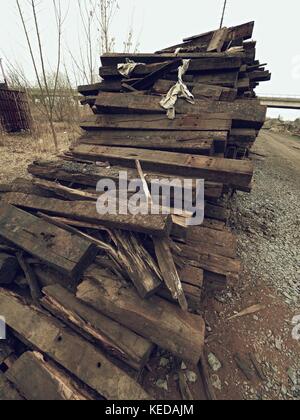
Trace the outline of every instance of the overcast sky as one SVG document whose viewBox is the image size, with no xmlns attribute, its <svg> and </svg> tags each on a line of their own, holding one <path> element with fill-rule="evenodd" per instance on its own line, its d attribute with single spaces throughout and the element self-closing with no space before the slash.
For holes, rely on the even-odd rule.
<svg viewBox="0 0 300 420">
<path fill-rule="evenodd" d="M 252 20 L 256 21 L 254 39 L 258 41 L 257 48 L 257 58 L 262 62 L 268 62 L 268 68 L 273 72 L 272 82 L 261 83 L 258 93 L 300 95 L 300 0 L 275 1 L 267 0 L 228 0 L 228 4 L 224 24 L 230 26 L 237 25 Z M 135 35 L 139 43 L 139 50 L 145 52 L 151 52 L 179 42 L 185 37 L 215 29 L 219 26 L 222 8 L 223 0 L 119 0 L 120 8 L 116 14 L 112 30 L 116 40 L 115 50 L 123 51 L 123 42 L 132 21 Z M 0 0 L 0 57 L 7 57 L 10 61 L 21 63 L 29 78 L 33 77 L 32 66 L 29 59 L 25 40 L 16 8 L 15 0 Z M 49 65 L 54 67 L 55 59 L 56 38 L 55 25 L 51 11 L 52 0 L 40 0 L 39 5 L 41 33 L 47 53 Z M 64 31 L 64 45 L 73 51 L 75 56 L 78 52 L 78 41 L 80 29 L 76 0 L 62 0 L 63 6 L 69 9 Z M 300 112 L 280 111 L 272 111 L 272 116 L 280 114 L 290 118 L 300 117 Z M 28 8 L 28 0 L 21 0 L 24 9 Z M 80 0 L 85 3 L 89 0 Z"/>
</svg>

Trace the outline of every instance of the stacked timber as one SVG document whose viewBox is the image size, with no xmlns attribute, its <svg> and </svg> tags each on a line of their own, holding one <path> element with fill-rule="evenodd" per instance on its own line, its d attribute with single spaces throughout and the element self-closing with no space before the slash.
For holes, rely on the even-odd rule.
<svg viewBox="0 0 300 420">
<path fill-rule="evenodd" d="M 86 133 L 81 139 L 81 143 L 105 146 L 143 148 L 210 155 L 216 154 L 234 158 L 246 156 L 265 120 L 266 110 L 256 97 L 255 90 L 259 83 L 270 80 L 271 74 L 262 63 L 256 59 L 256 42 L 251 40 L 254 27 L 254 21 L 234 28 L 223 28 L 218 31 L 188 38 L 182 43 L 165 49 L 153 54 L 105 54 L 102 58 L 102 66 L 99 71 L 103 81 L 95 85 L 79 87 L 79 92 L 85 97 L 82 102 L 91 106 L 95 116 L 81 124 Z M 166 95 L 176 82 L 178 69 L 182 64 L 182 60 L 190 60 L 188 68 L 182 79 L 195 98 L 195 104 L 191 105 L 183 100 L 179 100 L 176 106 L 176 111 L 179 115 L 177 121 L 169 124 L 167 120 L 160 124 L 161 117 L 165 111 L 160 104 L 161 95 Z M 124 77 L 119 68 L 129 62 L 136 64 L 128 77 Z M 187 119 L 187 115 L 199 116 L 201 124 L 191 119 Z M 141 119 L 143 113 L 143 125 L 139 124 Z M 131 118 L 122 118 L 130 113 Z"/>
<path fill-rule="evenodd" d="M 254 93 L 258 82 L 269 79 L 270 75 L 255 58 L 255 44 L 252 40 L 253 23 L 188 38 L 181 44 L 153 54 L 104 54 L 100 70 L 101 82 L 95 85 L 80 87 L 83 98 L 82 103 L 91 106 L 91 117 L 81 123 L 83 134 L 78 143 L 56 160 L 34 162 L 27 168 L 32 180 L 17 179 L 13 184 L 0 185 L 0 315 L 4 317 L 9 328 L 9 339 L 0 360 L 0 399 L 50 400 L 151 399 L 152 395 L 144 387 L 144 375 L 156 350 L 170 352 L 179 367 L 183 361 L 196 369 L 199 365 L 203 376 L 203 386 L 209 382 L 202 362 L 205 337 L 205 324 L 202 314 L 205 293 L 236 284 L 241 268 L 237 255 L 237 239 L 226 226 L 229 214 L 227 203 L 234 190 L 251 192 L 254 165 L 246 156 L 265 120 L 266 108 L 261 106 Z M 183 199 L 174 188 L 169 201 L 165 204 L 163 190 L 155 188 L 160 181 L 171 184 L 175 179 L 183 184 L 189 178 L 190 204 L 195 204 L 198 179 L 204 180 L 204 219 L 195 226 L 193 222 L 198 209 L 191 206 L 182 210 Z M 134 214 L 119 211 L 135 194 L 128 186 L 135 180 L 140 180 L 148 211 L 157 197 L 159 213 Z M 118 211 L 109 213 L 99 212 L 99 201 L 106 193 L 97 191 L 99 181 L 112 182 L 116 186 Z M 162 104 L 177 83 L 184 84 L 194 98 L 187 101 L 181 98 L 174 102 L 173 116 Z M 178 390 L 183 390 L 183 382 L 178 382 Z M 188 393 L 182 392 L 184 400 Z"/>
</svg>

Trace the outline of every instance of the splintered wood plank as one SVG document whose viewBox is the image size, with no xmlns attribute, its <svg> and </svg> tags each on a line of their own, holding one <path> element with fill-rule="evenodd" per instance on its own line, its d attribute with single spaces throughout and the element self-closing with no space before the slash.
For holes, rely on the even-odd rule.
<svg viewBox="0 0 300 420">
<path fill-rule="evenodd" d="M 142 299 L 146 299 L 155 294 L 162 287 L 162 276 L 156 263 L 144 246 L 141 239 L 137 235 L 127 232 L 117 231 L 115 230 L 109 233 L 117 249 L 118 261 L 124 269 L 130 281 L 132 281 Z"/>
<path fill-rule="evenodd" d="M 108 360 L 102 352 L 84 339 L 72 332 L 62 324 L 53 318 L 38 310 L 34 307 L 26 305 L 22 300 L 11 292 L 0 288 L 0 312 L 6 319 L 7 325 L 21 337 L 32 346 L 48 356 L 106 399 L 111 400 L 131 400 L 133 395 L 138 400 L 149 400 L 149 395 L 137 383 L 124 372 Z"/>
<path fill-rule="evenodd" d="M 169 64 L 169 61 L 164 62 L 151 64 L 145 64 L 137 65 L 133 71 L 130 76 L 132 78 L 141 78 L 146 76 L 160 69 L 163 65 L 167 63 Z M 109 66 L 106 66 L 100 67 L 99 72 L 100 76 L 105 79 L 107 79 L 115 77 L 121 78 L 123 77 L 120 73 L 117 65 L 113 65 Z"/>
<path fill-rule="evenodd" d="M 241 39 L 246 40 L 252 38 L 254 27 L 255 22 L 251 21 L 241 25 L 235 26 L 228 28 L 228 42 Z M 184 39 L 184 42 L 188 42 L 196 39 L 198 40 L 202 38 L 207 39 L 211 38 L 213 36 L 214 32 L 208 32 L 208 33 L 197 35 L 187 38 Z"/>
<path fill-rule="evenodd" d="M 147 363 L 154 346 L 151 342 L 143 338 L 127 328 L 96 311 L 92 308 L 86 305 L 72 294 L 62 287 L 58 285 L 44 287 L 43 292 L 45 296 L 42 300 L 41 304 L 55 316 L 73 328 L 80 334 L 97 344 L 112 356 L 117 358 L 128 365 L 137 370 L 142 370 Z"/>
<path fill-rule="evenodd" d="M 154 238 L 153 240 L 157 259 L 166 286 L 170 292 L 174 300 L 179 302 L 180 307 L 185 311 L 189 310 L 188 309 L 188 305 L 182 285 L 177 269 L 175 265 L 168 240 L 162 240 Z"/>
<path fill-rule="evenodd" d="M 91 187 L 95 189 L 99 180 L 104 179 L 110 179 L 114 181 L 119 188 L 120 175 L 120 171 L 124 171 L 125 168 L 128 178 L 128 182 L 138 178 L 138 173 L 136 169 L 131 169 L 118 166 L 102 168 L 97 165 L 96 163 L 87 165 L 80 163 L 64 161 L 60 160 L 61 161 L 36 161 L 28 167 L 28 171 L 36 177 L 44 179 L 57 180 L 73 184 L 74 183 L 87 187 Z M 205 185 L 205 194 L 206 198 L 220 198 L 223 191 L 223 184 L 206 182 Z M 171 182 L 173 177 L 169 177 L 165 174 L 151 171 L 145 174 L 146 179 L 149 184 L 153 181 L 158 179 Z M 184 177 L 176 176 L 184 183 Z"/>
<path fill-rule="evenodd" d="M 168 173 L 170 175 L 178 175 L 188 177 L 197 177 L 200 179 L 204 179 L 209 182 L 218 182 L 237 187 L 249 187 L 253 176 L 253 164 L 249 161 L 241 161 L 226 159 L 205 157 L 201 156 L 151 150 L 97 146 L 79 145 L 72 150 L 74 156 L 85 158 L 95 161 L 108 161 L 112 164 L 120 164 L 131 167 L 135 165 L 135 161 L 139 160 L 143 166 L 144 170 L 154 170 Z"/>
<path fill-rule="evenodd" d="M 232 126 L 232 120 L 229 114 L 221 114 L 205 113 L 207 114 L 193 115 L 178 115 L 175 120 L 171 120 L 162 115 L 143 115 L 143 117 L 136 115 L 97 115 L 81 123 L 81 128 L 88 131 L 94 130 L 107 129 L 149 130 L 162 131 L 166 130 L 177 131 L 229 131 Z"/>
<path fill-rule="evenodd" d="M 221 52 L 223 48 L 225 43 L 228 36 L 229 30 L 228 28 L 224 27 L 215 32 L 208 46 L 207 51 L 208 52 Z"/>
<path fill-rule="evenodd" d="M 242 64 L 242 59 L 239 57 L 226 55 L 228 56 L 209 57 L 205 57 L 193 59 L 190 63 L 187 73 L 189 73 L 222 69 L 222 70 L 240 68 Z M 170 61 L 145 65 L 138 65 L 132 73 L 131 78 L 139 77 L 137 78 L 149 76 L 150 83 L 141 87 L 146 90 L 145 86 L 151 87 L 154 81 L 170 72 L 175 72 L 182 61 L 182 58 L 176 61 L 173 56 L 171 63 Z M 122 77 L 119 72 L 117 66 L 113 65 L 114 66 L 105 66 L 100 68 L 100 76 L 104 78 L 104 79 L 116 77 Z"/>
<path fill-rule="evenodd" d="M 203 284 L 204 280 L 204 274 L 203 270 L 193 266 L 189 265 L 185 265 L 183 268 L 178 270 L 178 272 L 186 298 L 188 305 L 188 309 L 196 311 L 201 309 Z M 172 302 L 176 302 L 167 288 L 165 288 L 158 292 L 160 297 L 162 297 Z"/>
<path fill-rule="evenodd" d="M 211 41 L 215 31 L 211 31 L 200 35 L 197 35 L 184 39 L 184 42 L 167 48 L 158 52 L 159 56 L 161 54 L 165 55 L 168 53 L 172 53 L 179 48 L 184 51 L 193 50 L 196 46 L 198 50 L 208 53 L 207 52 L 208 45 Z M 254 27 L 254 22 L 250 22 L 245 24 L 234 27 L 228 28 L 228 35 L 226 39 L 226 43 L 230 44 L 230 42 L 243 39 L 246 40 L 252 38 L 253 31 Z M 212 54 L 218 54 L 216 53 L 209 53 Z"/>
<path fill-rule="evenodd" d="M 77 279 L 88 265 L 94 260 L 97 250 L 91 243 L 81 238 L 77 237 L 38 218 L 13 206 L 5 203 L 4 196 L 0 206 L 0 236 L 43 261 L 47 264 L 70 277 Z M 30 196 L 16 193 L 13 193 L 21 199 L 19 203 L 22 207 L 22 198 L 26 199 Z M 32 196 L 42 201 L 51 199 Z"/>
<path fill-rule="evenodd" d="M 71 202 L 28 195 L 15 193 L 8 193 L 3 195 L 2 201 L 21 208 L 41 211 L 51 215 L 59 216 L 88 222 L 97 223 L 101 226 L 113 227 L 119 229 L 151 234 L 160 236 L 168 235 L 171 230 L 172 224 L 171 216 L 157 215 L 138 215 L 134 216 L 130 215 L 114 215 L 112 214 L 100 215 L 97 211 L 95 203 L 87 201 L 81 201 Z M 33 246 L 34 251 L 40 244 L 32 240 L 32 235 L 23 231 L 18 222 L 16 229 L 21 232 L 24 238 L 31 237 L 30 246 Z M 89 242 L 76 237 L 76 244 L 89 244 L 89 250 L 93 248 L 93 257 L 94 255 L 94 249 Z M 66 255 L 66 252 L 71 246 L 60 241 L 62 255 Z M 42 230 L 46 225 L 53 232 L 57 228 L 44 222 L 40 221 Z M 5 230 L 5 234 L 9 240 L 14 239 L 9 231 Z M 47 250 L 47 241 L 45 242 L 43 251 Z M 55 255 L 54 261 L 54 265 L 59 260 Z M 0 223 L 0 235 L 2 235 L 1 230 L 1 220 Z M 44 261 L 43 257 L 43 252 L 40 259 Z M 30 220 L 36 219 L 32 215 L 33 219 L 29 216 Z M 66 235 L 71 236 L 60 229 Z M 32 249 L 26 248 L 28 252 Z M 75 236 L 71 235 L 72 239 Z"/>
<path fill-rule="evenodd" d="M 6 373 L 6 376 L 26 399 L 32 401 L 47 401 L 92 400 L 84 390 L 79 388 L 78 384 L 52 362 L 46 362 L 41 354 L 36 352 L 27 352 L 20 357 Z"/>
<path fill-rule="evenodd" d="M 180 308 L 162 299 L 155 296 L 147 300 L 141 300 L 134 289 L 126 288 L 116 279 L 106 276 L 94 269 L 86 274 L 84 282 L 78 288 L 77 293 L 77 297 L 93 307 L 95 309 L 125 326 L 184 360 L 188 360 L 197 364 L 203 351 L 205 326 L 202 317 L 190 314 L 181 310 Z"/>
</svg>

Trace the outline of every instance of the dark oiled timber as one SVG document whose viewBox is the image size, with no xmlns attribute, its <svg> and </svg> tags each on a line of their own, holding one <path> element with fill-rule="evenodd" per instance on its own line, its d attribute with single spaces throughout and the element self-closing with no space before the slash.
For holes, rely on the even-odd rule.
<svg viewBox="0 0 300 420">
<path fill-rule="evenodd" d="M 88 85 L 78 86 L 78 92 L 84 96 L 88 96 L 97 95 L 102 86 L 102 83 L 95 83 L 97 84 Z"/>
<path fill-rule="evenodd" d="M 141 78 L 146 76 L 160 69 L 165 64 L 169 63 L 169 61 L 165 61 L 167 62 L 161 62 L 153 64 L 143 64 L 137 65 L 133 71 L 130 76 L 132 78 Z M 119 78 L 123 78 L 123 77 L 120 73 L 117 67 L 117 65 L 111 65 L 113 66 L 108 66 L 100 67 L 99 73 L 102 78 L 107 79 L 118 77 Z"/>
<path fill-rule="evenodd" d="M 199 247 L 193 244 L 191 245 L 179 245 L 181 251 L 180 255 L 190 261 L 190 264 L 200 268 L 208 272 L 224 276 L 239 275 L 241 271 L 241 262 L 237 259 L 225 257 L 220 255 L 211 254 L 204 250 L 202 243 Z"/>
<path fill-rule="evenodd" d="M 179 47 L 183 50 L 187 50 L 190 48 L 196 47 L 202 51 L 206 52 L 213 38 L 215 31 L 211 31 L 209 32 L 184 39 L 183 43 L 172 46 L 158 52 L 159 53 L 164 53 L 164 55 L 168 53 L 174 53 Z M 254 22 L 250 22 L 245 24 L 230 28 L 229 27 L 226 39 L 226 44 L 230 43 L 237 40 L 246 40 L 252 38 L 254 27 Z"/>
<path fill-rule="evenodd" d="M 57 363 L 108 400 L 131 400 L 133 395 L 138 400 L 145 400 L 149 399 L 148 394 L 131 378 L 119 368 L 109 361 L 103 353 L 98 349 L 81 337 L 68 329 L 54 318 L 45 314 L 34 307 L 26 305 L 22 300 L 11 292 L 0 289 L 0 313 L 5 317 L 7 324 L 20 338 L 51 358 Z"/>
<path fill-rule="evenodd" d="M 193 59 L 190 64 L 188 69 L 188 73 L 215 70 L 222 69 L 220 70 L 233 69 L 239 69 L 242 64 L 242 60 L 240 57 L 230 56 L 225 56 L 225 57 Z M 153 74 L 153 78 L 157 80 L 159 76 L 159 73 L 165 74 L 179 67 L 173 64 L 177 62 L 172 60 L 173 65 L 169 67 L 170 62 L 154 64 L 142 65 L 138 65 L 132 73 L 130 77 L 144 77 Z M 100 68 L 100 76 L 104 78 L 122 77 L 119 72 L 117 66 L 108 66 Z M 181 61 L 177 64 L 181 64 Z"/>
<path fill-rule="evenodd" d="M 178 67 L 182 64 L 182 60 L 181 59 L 177 59 L 166 63 L 164 64 L 159 68 L 151 73 L 147 75 L 143 78 L 137 81 L 131 85 L 133 89 L 140 90 L 146 90 L 152 87 L 155 82 L 161 77 L 165 74 L 172 71 L 173 70 L 178 69 Z"/>
<path fill-rule="evenodd" d="M 127 59 L 131 60 L 137 63 L 143 63 L 148 64 L 161 63 L 172 60 L 185 59 L 207 59 L 211 58 L 215 59 L 219 58 L 220 59 L 233 56 L 239 58 L 243 58 L 245 54 L 241 53 L 229 54 L 225 52 L 219 53 L 206 53 L 179 53 L 178 55 L 170 54 L 138 54 L 116 53 L 108 53 L 101 56 L 101 61 L 103 66 L 116 66 L 121 63 L 125 63 Z"/>
<path fill-rule="evenodd" d="M 0 236 L 53 267 L 65 274 L 76 279 L 94 259 L 97 252 L 96 247 L 86 240 L 75 236 L 40 219 L 34 216 L 7 204 L 2 200 L 0 206 Z M 30 196 L 17 193 L 10 193 L 17 196 L 21 199 L 19 203 L 22 208 L 22 198 L 26 201 Z M 47 200 L 51 202 L 52 199 L 40 197 L 40 201 Z"/>
<path fill-rule="evenodd" d="M 239 72 L 234 70 L 235 71 L 229 71 L 225 72 L 219 71 L 220 72 L 203 73 L 195 74 L 193 78 L 193 83 L 202 83 L 210 85 L 218 85 L 223 87 L 232 88 L 237 88 Z"/>
<path fill-rule="evenodd" d="M 251 21 L 241 25 L 235 26 L 228 28 L 228 32 L 227 39 L 228 42 L 241 39 L 246 40 L 252 38 L 254 27 L 254 21 Z M 214 33 L 215 32 L 208 32 L 208 33 L 197 35 L 190 37 L 186 38 L 182 41 L 187 42 L 194 40 L 207 39 L 208 39 L 213 37 Z"/>
<path fill-rule="evenodd" d="M 6 376 L 26 399 L 32 401 L 68 401 L 93 400 L 72 378 L 56 365 L 52 362 L 46 362 L 41 354 L 36 352 L 27 352 L 20 357 L 6 373 Z"/>
<path fill-rule="evenodd" d="M 103 315 L 83 303 L 72 294 L 59 285 L 54 285 L 42 289 L 45 296 L 42 300 L 42 305 L 54 315 L 73 328 L 79 333 L 101 347 L 112 356 L 117 358 L 137 370 L 143 369 L 147 362 L 154 347 L 152 343 L 136 334 L 122 325 Z"/>
<path fill-rule="evenodd" d="M 214 229 L 201 226 L 196 226 L 188 228 L 187 232 L 186 241 L 188 245 L 197 247 L 205 249 L 209 253 L 215 253 L 215 254 L 231 258 L 235 258 L 237 255 L 237 239 L 235 235 L 230 232 L 226 230 L 222 231 Z"/>
<path fill-rule="evenodd" d="M 113 166 L 109 168 L 99 166 L 95 164 L 85 164 L 59 160 L 61 161 L 38 161 L 29 166 L 28 171 L 36 177 L 51 180 L 58 180 L 62 182 L 81 185 L 87 187 L 94 188 L 94 193 L 97 183 L 102 179 L 110 179 L 114 181 L 119 189 L 120 173 L 126 171 L 127 177 L 127 184 L 132 180 L 139 179 L 139 175 L 137 169 L 130 169 L 119 166 Z M 223 184 L 206 182 L 205 185 L 205 194 L 206 198 L 220 198 L 223 191 Z M 149 184 L 157 179 L 172 182 L 173 178 L 159 172 L 147 171 L 147 174 L 145 174 L 146 180 Z M 184 182 L 184 177 L 176 176 L 180 181 Z"/>
<path fill-rule="evenodd" d="M 240 161 L 227 159 L 206 157 L 202 156 L 168 152 L 160 152 L 151 150 L 109 147 L 99 146 L 79 145 L 73 149 L 74 156 L 87 158 L 96 161 L 108 161 L 114 164 L 120 164 L 131 167 L 135 165 L 135 161 L 138 160 L 142 163 L 144 170 L 156 170 L 174 175 L 186 176 L 203 178 L 207 181 L 215 182 L 219 182 L 237 187 L 249 187 L 253 176 L 253 164 L 249 161 Z"/>
<path fill-rule="evenodd" d="M 98 115 L 86 120 L 80 124 L 83 129 L 88 131 L 105 129 L 146 130 L 165 131 L 163 130 L 174 131 L 229 131 L 232 126 L 232 119 L 229 113 L 204 113 L 196 115 L 180 115 L 174 120 L 169 120 L 165 115 L 143 115 L 142 117 L 139 115 Z"/>
<path fill-rule="evenodd" d="M 80 138 L 79 143 L 82 144 L 92 144 L 97 145 L 138 148 L 144 148 L 157 150 L 181 152 L 186 153 L 193 153 L 203 155 L 212 155 L 214 151 L 215 140 L 212 138 L 208 139 L 200 132 L 199 136 L 193 132 L 188 135 L 185 133 L 182 135 L 174 135 L 163 132 L 162 133 L 150 132 L 153 135 L 146 137 L 145 132 L 137 131 L 127 135 L 125 130 L 124 132 L 115 130 L 106 130 L 98 133 L 90 132 Z M 217 133 L 216 137 L 222 138 L 221 143 L 226 144 L 227 135 L 226 131 L 222 137 Z M 212 136 L 213 132 L 208 134 Z"/>
<path fill-rule="evenodd" d="M 248 128 L 242 129 L 237 129 L 235 128 L 231 130 L 228 142 L 231 144 L 242 145 L 244 145 L 248 143 L 252 143 L 256 140 L 257 136 L 257 131 L 254 129 L 246 129 Z"/>
<path fill-rule="evenodd" d="M 21 208 L 40 211 L 52 215 L 60 216 L 99 224 L 99 226 L 104 226 L 136 232 L 151 234 L 159 236 L 166 236 L 170 233 L 172 226 L 172 221 L 171 216 L 157 215 L 147 215 L 147 218 L 143 215 L 116 215 L 110 214 L 102 215 L 98 213 L 95 203 L 86 201 L 82 201 L 70 202 L 61 200 L 45 198 L 31 195 L 27 195 L 19 193 L 8 193 L 3 195 L 2 201 Z M 62 255 L 66 254 L 66 245 L 60 244 Z M 27 232 L 27 236 L 31 237 L 30 246 L 34 245 L 35 238 Z M 90 246 L 89 242 L 76 237 L 76 244 L 82 241 Z M 11 235 L 9 231 L 5 231 L 7 238 L 11 240 Z M 41 226 L 45 226 L 44 233 L 48 224 L 43 221 Z M 44 247 L 46 248 L 47 243 L 44 239 Z M 53 226 L 49 225 L 49 229 L 55 229 Z M 3 231 L 0 230 L 0 235 L 3 235 Z M 22 227 L 17 230 L 21 231 Z M 61 228 L 62 232 L 67 235 Z M 43 254 L 40 256 L 42 260 Z M 16 224 L 17 228 L 20 225 Z M 56 260 L 54 259 L 54 265 Z"/>
<path fill-rule="evenodd" d="M 112 129 L 110 130 L 101 131 L 93 132 L 95 131 L 86 132 L 80 139 L 81 143 L 92 144 L 97 144 L 97 142 L 108 141 L 121 141 L 122 139 L 126 142 L 127 141 L 137 142 L 139 144 L 144 144 L 146 149 L 147 144 L 151 144 L 154 142 L 161 147 L 164 144 L 172 144 L 180 146 L 181 143 L 183 147 L 185 143 L 189 144 L 211 140 L 225 142 L 228 140 L 228 131 L 201 131 L 197 132 L 193 131 L 171 131 L 139 130 L 118 130 Z M 3 192 L 10 191 L 8 189 Z"/>
<path fill-rule="evenodd" d="M 203 99 L 207 100 L 208 99 L 224 101 L 235 101 L 237 94 L 237 89 L 228 88 L 219 86 L 203 84 L 199 83 L 187 83 L 188 88 L 193 94 L 196 99 Z M 167 94 L 174 85 L 174 81 L 170 80 L 160 79 L 154 84 L 153 88 L 153 92 L 160 94 Z"/>
<path fill-rule="evenodd" d="M 245 126 L 248 128 L 255 128 L 260 129 L 264 123 L 266 117 L 267 107 L 260 105 L 260 101 L 256 100 L 237 100 L 233 102 L 207 101 L 196 100 L 194 105 L 190 104 L 180 98 L 176 105 L 176 114 L 184 114 L 219 113 L 228 113 L 229 118 L 233 118 L 233 127 L 240 127 Z M 129 113 L 166 113 L 159 103 L 161 99 L 154 96 L 141 96 L 129 94 L 107 93 L 102 93 L 96 98 L 95 106 L 102 112 Z"/>
<path fill-rule="evenodd" d="M 118 280 L 104 276 L 96 270 L 92 270 L 85 275 L 85 281 L 78 288 L 77 297 L 90 305 L 100 312 L 119 322 L 129 328 L 180 358 L 197 364 L 203 351 L 205 326 L 202 317 L 191 314 L 183 311 L 178 307 L 166 301 L 155 296 L 147 300 L 141 300 L 134 289 L 125 288 Z"/>
</svg>

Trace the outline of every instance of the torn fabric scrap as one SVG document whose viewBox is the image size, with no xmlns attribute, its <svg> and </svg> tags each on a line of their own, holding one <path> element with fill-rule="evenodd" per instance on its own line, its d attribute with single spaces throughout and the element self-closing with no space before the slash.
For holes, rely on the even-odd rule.
<svg viewBox="0 0 300 420">
<path fill-rule="evenodd" d="M 118 68 L 119 73 L 124 77 L 126 78 L 130 78 L 131 74 L 133 73 L 137 66 L 145 66 L 145 63 L 135 63 L 134 61 L 127 59 L 126 58 L 126 63 L 118 64 L 117 68 Z"/>
<path fill-rule="evenodd" d="M 175 119 L 176 113 L 176 105 L 178 98 L 182 98 L 191 104 L 195 104 L 194 96 L 193 95 L 183 81 L 183 77 L 186 73 L 188 69 L 191 60 L 183 60 L 183 65 L 179 67 L 178 72 L 178 81 L 169 91 L 165 97 L 161 100 L 160 104 L 163 108 L 167 110 L 167 115 L 169 119 Z"/>
</svg>

